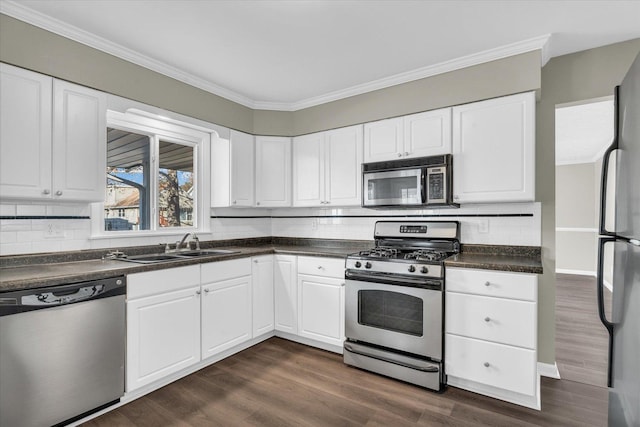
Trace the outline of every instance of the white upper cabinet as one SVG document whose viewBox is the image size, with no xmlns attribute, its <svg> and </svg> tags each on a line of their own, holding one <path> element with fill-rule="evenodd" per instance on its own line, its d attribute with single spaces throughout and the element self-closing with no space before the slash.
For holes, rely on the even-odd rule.
<svg viewBox="0 0 640 427">
<path fill-rule="evenodd" d="M 51 145 L 52 123 L 52 78 L 19 68 L 0 63 L 0 193 L 1 197 L 38 199 L 51 197 Z"/>
<path fill-rule="evenodd" d="M 105 196 L 106 150 L 106 94 L 66 82 L 54 80 L 53 162 L 53 197 L 67 200 L 103 201 Z"/>
<path fill-rule="evenodd" d="M 218 137 L 212 138 L 211 147 L 211 195 L 212 207 L 252 207 L 255 202 L 255 149 L 254 136 L 230 129 L 230 140 Z"/>
<path fill-rule="evenodd" d="M 291 138 L 285 137 L 278 137 L 256 136 L 256 172 L 255 187 L 256 201 L 255 205 L 261 207 L 282 207 L 291 206 Z"/>
<path fill-rule="evenodd" d="M 453 145 L 454 201 L 458 203 L 533 201 L 535 197 L 535 97 L 534 91 L 460 106 L 453 108 Z"/>
<path fill-rule="evenodd" d="M 1 85 L 0 98 L 0 195 L 4 198 L 39 199 L 53 199 L 57 201 L 100 201 L 104 199 L 104 188 L 106 165 L 106 95 L 100 92 L 8 65 L 0 64 Z"/>
<path fill-rule="evenodd" d="M 392 160 L 402 158 L 412 158 L 451 153 L 451 108 L 445 108 L 416 114 L 364 124 L 364 163 Z"/>
<path fill-rule="evenodd" d="M 361 125 L 348 127 L 294 138 L 293 143 L 293 206 L 320 206 L 324 205 L 341 206 L 359 206 L 361 202 L 361 173 L 363 134 L 363 129 Z"/>
</svg>

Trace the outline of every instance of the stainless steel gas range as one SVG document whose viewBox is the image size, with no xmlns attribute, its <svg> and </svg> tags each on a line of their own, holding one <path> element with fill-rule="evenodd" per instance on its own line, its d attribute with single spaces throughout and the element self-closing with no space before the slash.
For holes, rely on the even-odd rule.
<svg viewBox="0 0 640 427">
<path fill-rule="evenodd" d="M 348 255 L 346 262 L 345 327 L 344 360 L 346 364 L 372 371 L 437 391 L 442 390 L 444 383 L 443 354 L 444 284 L 444 259 L 459 252 L 459 226 L 457 222 L 399 221 L 380 221 L 375 224 L 375 247 L 370 250 Z"/>
</svg>

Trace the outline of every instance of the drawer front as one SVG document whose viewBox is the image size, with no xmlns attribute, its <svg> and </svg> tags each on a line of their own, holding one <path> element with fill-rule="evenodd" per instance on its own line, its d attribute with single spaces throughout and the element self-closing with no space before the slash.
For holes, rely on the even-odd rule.
<svg viewBox="0 0 640 427">
<path fill-rule="evenodd" d="M 485 340 L 532 349 L 536 349 L 537 333 L 537 308 L 534 302 L 447 292 L 445 298 L 445 332 Z"/>
<path fill-rule="evenodd" d="M 203 284 L 207 283 L 216 282 L 233 278 L 250 275 L 252 274 L 251 259 L 247 257 L 238 259 L 201 264 L 201 276 Z"/>
<path fill-rule="evenodd" d="M 446 279 L 445 286 L 447 291 L 452 291 L 480 295 L 518 299 L 530 301 L 537 301 L 537 275 L 525 273 L 515 273 L 499 272 L 488 270 L 462 269 L 446 267 Z"/>
<path fill-rule="evenodd" d="M 318 257 L 298 257 L 298 274 L 314 275 L 338 278 L 344 278 L 345 264 L 345 260 L 343 259 Z"/>
<path fill-rule="evenodd" d="M 536 392 L 537 377 L 536 364 L 537 355 L 535 351 L 468 338 L 445 334 L 445 366 L 446 374 L 460 378 L 530 396 L 534 396 Z"/>
<path fill-rule="evenodd" d="M 200 266 L 196 265 L 179 267 L 127 275 L 127 299 L 132 299 L 165 293 L 200 285 Z"/>
</svg>

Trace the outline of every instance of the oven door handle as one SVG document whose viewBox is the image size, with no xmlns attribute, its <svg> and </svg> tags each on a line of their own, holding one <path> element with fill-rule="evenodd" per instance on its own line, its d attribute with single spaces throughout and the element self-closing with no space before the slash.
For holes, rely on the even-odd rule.
<svg viewBox="0 0 640 427">
<path fill-rule="evenodd" d="M 371 353 L 361 350 L 357 350 L 352 347 L 349 343 L 344 343 L 344 349 L 352 353 L 380 360 L 386 362 L 391 363 L 424 372 L 439 372 L 439 368 L 434 366 L 419 366 L 412 364 L 391 359 L 392 358 L 387 358 L 378 354 Z"/>
</svg>

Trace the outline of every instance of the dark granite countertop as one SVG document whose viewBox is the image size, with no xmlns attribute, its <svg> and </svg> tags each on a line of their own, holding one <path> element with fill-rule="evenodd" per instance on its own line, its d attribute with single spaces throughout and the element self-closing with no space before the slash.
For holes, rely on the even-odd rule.
<svg viewBox="0 0 640 427">
<path fill-rule="evenodd" d="M 184 259 L 153 264 L 139 264 L 114 260 L 101 259 L 98 251 L 80 251 L 73 253 L 8 257 L 2 260 L 0 271 L 0 292 L 22 289 L 29 289 L 98 279 L 148 271 L 269 254 L 287 254 L 301 256 L 344 258 L 349 254 L 371 247 L 372 243 L 368 241 L 342 241 L 319 239 L 297 239 L 275 238 L 271 241 L 263 238 L 217 242 L 212 247 L 237 251 L 232 254 L 205 256 L 195 259 Z M 463 245 L 462 253 L 447 260 L 444 264 L 452 267 L 473 268 L 532 273 L 542 273 L 542 267 L 539 248 L 472 245 Z M 126 253 L 149 253 L 150 248 L 137 250 L 133 248 Z"/>
</svg>

